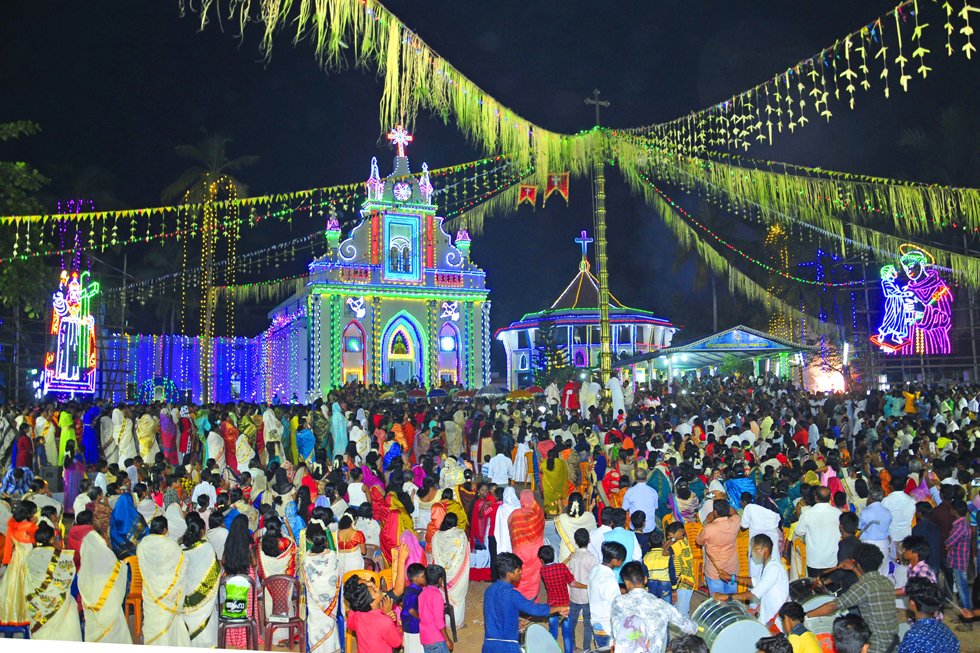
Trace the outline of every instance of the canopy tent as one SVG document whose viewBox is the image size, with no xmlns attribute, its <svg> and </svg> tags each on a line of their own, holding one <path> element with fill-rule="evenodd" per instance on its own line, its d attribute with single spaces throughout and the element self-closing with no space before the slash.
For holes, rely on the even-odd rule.
<svg viewBox="0 0 980 653">
<path fill-rule="evenodd" d="M 819 351 L 817 346 L 798 343 L 741 325 L 729 329 L 688 344 L 663 348 L 655 351 L 613 362 L 613 369 L 634 368 L 639 365 L 650 369 L 660 360 L 674 370 L 695 370 L 719 366 L 731 356 L 741 360 L 755 360 L 805 352 L 809 353 Z"/>
</svg>

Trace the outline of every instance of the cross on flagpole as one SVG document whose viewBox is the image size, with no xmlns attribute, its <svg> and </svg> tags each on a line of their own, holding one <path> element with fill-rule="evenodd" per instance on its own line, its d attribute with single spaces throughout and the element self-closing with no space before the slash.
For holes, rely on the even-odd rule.
<svg viewBox="0 0 980 653">
<path fill-rule="evenodd" d="M 582 229 L 580 237 L 576 238 L 575 241 L 580 244 L 582 251 L 582 258 L 585 259 L 587 258 L 588 246 L 595 241 L 587 235 L 587 231 L 583 230 Z"/>
<path fill-rule="evenodd" d="M 609 107 L 611 102 L 599 99 L 600 93 L 599 89 L 594 89 L 592 98 L 586 98 L 584 101 L 586 105 L 595 105 L 595 126 L 600 126 L 600 107 Z"/>
</svg>

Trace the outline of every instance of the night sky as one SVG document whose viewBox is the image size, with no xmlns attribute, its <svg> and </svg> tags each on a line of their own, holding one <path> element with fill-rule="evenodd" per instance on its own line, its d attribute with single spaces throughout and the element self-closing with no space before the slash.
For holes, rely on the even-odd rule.
<svg viewBox="0 0 980 653">
<path fill-rule="evenodd" d="M 233 137 L 229 155 L 258 154 L 261 162 L 238 175 L 257 193 L 280 192 L 366 179 L 370 158 L 378 155 L 384 175 L 390 170 L 391 151 L 381 139 L 377 105 L 382 88 L 374 73 L 356 70 L 325 73 L 316 66 L 309 43 L 292 46 L 291 35 L 281 35 L 267 64 L 260 60 L 257 26 L 240 41 L 227 23 L 223 34 L 215 21 L 201 34 L 196 14 L 179 18 L 177 1 L 7 2 L 0 11 L 0 121 L 27 119 L 40 123 L 42 134 L 0 149 L 0 157 L 28 160 L 54 179 L 49 194 L 59 198 L 68 184 L 63 168 L 99 167 L 112 175 L 111 190 L 129 207 L 160 205 L 160 192 L 188 165 L 173 154 L 175 144 L 199 142 L 204 129 Z M 531 120 L 552 130 L 570 132 L 592 126 L 593 110 L 582 101 L 597 86 L 612 104 L 603 117 L 604 125 L 626 127 L 662 121 L 714 103 L 778 73 L 891 8 L 895 2 L 836 0 L 809 3 L 763 0 L 716 2 L 669 0 L 609 3 L 577 2 L 390 0 L 386 5 L 443 56 L 490 94 Z M 879 175 L 917 178 L 917 164 L 896 142 L 905 127 L 931 128 L 946 105 L 977 106 L 977 67 L 939 52 L 929 80 L 913 79 L 908 95 L 896 90 L 887 102 L 878 88 L 858 96 L 856 112 L 839 106 L 830 125 L 813 120 L 800 134 L 750 152 L 754 156 Z M 572 179 L 570 207 L 554 196 L 547 207 L 492 219 L 473 245 L 473 259 L 487 271 L 495 329 L 551 303 L 575 272 L 579 249 L 573 240 L 582 228 L 593 230 L 589 181 Z M 693 263 L 673 271 L 677 246 L 655 213 L 631 197 L 614 170 L 607 176 L 611 288 L 624 303 L 654 311 L 689 327 L 682 341 L 710 330 L 710 296 L 706 288 L 692 293 Z M 423 161 L 436 168 L 482 157 L 452 126 L 421 116 L 409 154 L 416 172 Z M 245 336 L 264 329 L 267 306 L 248 308 L 239 323 Z M 278 229 L 250 234 L 241 251 L 287 239 Z M 732 298 L 723 294 L 721 327 L 746 314 L 734 312 Z M 762 230 L 739 227 L 736 236 L 761 243 Z M 297 232 L 318 227 L 296 224 Z"/>
</svg>

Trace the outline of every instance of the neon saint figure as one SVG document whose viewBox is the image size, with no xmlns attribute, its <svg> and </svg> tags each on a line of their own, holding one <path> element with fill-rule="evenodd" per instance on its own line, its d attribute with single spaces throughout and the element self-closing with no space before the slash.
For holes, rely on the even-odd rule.
<svg viewBox="0 0 980 653">
<path fill-rule="evenodd" d="M 881 269 L 881 281 L 885 302 L 884 314 L 877 334 L 870 340 L 886 353 L 903 355 L 922 354 L 948 354 L 952 351 L 949 333 L 952 321 L 952 306 L 953 296 L 949 286 L 933 266 L 934 259 L 924 250 L 915 245 L 905 244 L 900 247 L 900 262 L 906 281 L 903 286 L 898 283 L 899 274 L 895 266 L 887 265 Z"/>
<path fill-rule="evenodd" d="M 52 320 L 50 333 L 55 339 L 54 351 L 46 352 L 44 368 L 44 392 L 52 391 L 89 394 L 94 393 L 97 363 L 97 352 L 95 338 L 95 321 L 90 312 L 90 299 L 99 293 L 99 282 L 88 282 L 89 273 L 68 272 L 63 270 L 60 279 L 60 288 L 52 296 Z"/>
</svg>

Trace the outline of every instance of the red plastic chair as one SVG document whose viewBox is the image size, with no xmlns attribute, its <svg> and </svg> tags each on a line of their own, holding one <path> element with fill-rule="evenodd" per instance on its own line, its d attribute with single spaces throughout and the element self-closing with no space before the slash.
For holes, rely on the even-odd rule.
<svg viewBox="0 0 980 653">
<path fill-rule="evenodd" d="M 264 650 L 269 651 L 272 645 L 272 636 L 275 631 L 283 628 L 287 629 L 290 643 L 297 638 L 299 642 L 299 651 L 306 652 L 306 630 L 304 621 L 299 616 L 299 604 L 301 591 L 299 581 L 294 577 L 286 575 L 275 575 L 266 578 L 263 584 L 263 588 L 268 597 L 269 607 L 263 631 L 263 642 Z"/>
</svg>

